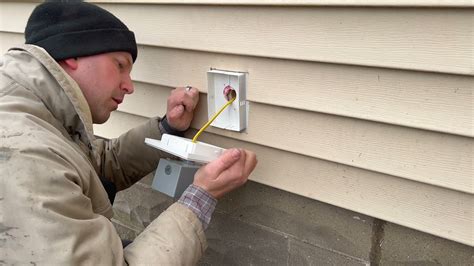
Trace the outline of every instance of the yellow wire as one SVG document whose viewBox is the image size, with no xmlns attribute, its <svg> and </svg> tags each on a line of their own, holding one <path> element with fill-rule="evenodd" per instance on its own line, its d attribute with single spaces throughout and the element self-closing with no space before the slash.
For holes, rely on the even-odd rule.
<svg viewBox="0 0 474 266">
<path fill-rule="evenodd" d="M 192 140 L 193 143 L 196 143 L 197 139 L 200 135 L 220 114 L 223 111 L 237 98 L 235 97 L 234 97 L 226 103 L 216 114 L 214 114 L 212 118 L 196 133 Z"/>
</svg>

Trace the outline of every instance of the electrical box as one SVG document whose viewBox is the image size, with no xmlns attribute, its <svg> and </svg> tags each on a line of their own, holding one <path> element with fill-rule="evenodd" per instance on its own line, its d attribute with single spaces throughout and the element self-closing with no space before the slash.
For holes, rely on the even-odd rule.
<svg viewBox="0 0 474 266">
<path fill-rule="evenodd" d="M 247 127 L 248 119 L 248 104 L 246 96 L 247 80 L 247 73 L 212 69 L 207 72 L 208 82 L 208 117 L 210 118 L 222 108 L 228 101 L 224 92 L 229 88 L 235 91 L 236 97 L 233 103 L 224 110 L 214 121 L 211 126 L 234 131 L 242 131 Z"/>
<path fill-rule="evenodd" d="M 152 189 L 156 190 L 176 199 L 180 197 L 190 184 L 192 184 L 194 180 L 194 176 L 200 166 L 192 163 L 193 162 L 187 162 L 165 159 L 160 159 L 157 169 L 155 173 L 152 185 Z"/>
<path fill-rule="evenodd" d="M 176 156 L 185 161 L 165 159 L 160 159 L 152 184 L 152 188 L 169 196 L 175 198 L 179 198 L 187 187 L 193 182 L 195 173 L 201 166 L 218 158 L 225 150 L 225 149 L 209 144 L 201 142 L 194 142 L 190 139 L 167 134 L 163 134 L 161 140 L 145 138 L 145 144 Z"/>
</svg>

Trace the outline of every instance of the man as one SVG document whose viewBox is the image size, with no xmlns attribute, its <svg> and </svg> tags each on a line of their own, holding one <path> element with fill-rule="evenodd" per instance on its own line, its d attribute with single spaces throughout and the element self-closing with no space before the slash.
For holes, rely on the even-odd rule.
<svg viewBox="0 0 474 266">
<path fill-rule="evenodd" d="M 144 145 L 145 137 L 160 139 L 162 133 L 180 134 L 189 127 L 198 98 L 198 89 L 176 88 L 168 99 L 167 114 L 163 119 L 155 118 L 115 139 L 108 141 L 93 138 L 92 123 L 103 123 L 124 99 L 124 95 L 133 93 L 134 88 L 129 74 L 137 55 L 137 47 L 133 33 L 118 19 L 107 11 L 89 3 L 48 3 L 38 5 L 29 18 L 25 31 L 26 45 L 10 49 L 0 60 L 0 262 L 8 264 L 35 264 L 60 265 L 68 264 L 107 265 L 138 264 L 191 265 L 196 263 L 206 248 L 205 231 L 218 198 L 245 183 L 256 164 L 255 153 L 240 149 L 230 149 L 219 158 L 198 170 L 193 184 L 183 194 L 179 201 L 173 204 L 145 229 L 131 244 L 124 248 L 111 222 L 112 208 L 101 179 L 112 183 L 117 190 L 125 189 L 156 168 L 159 158 L 168 155 Z"/>
</svg>

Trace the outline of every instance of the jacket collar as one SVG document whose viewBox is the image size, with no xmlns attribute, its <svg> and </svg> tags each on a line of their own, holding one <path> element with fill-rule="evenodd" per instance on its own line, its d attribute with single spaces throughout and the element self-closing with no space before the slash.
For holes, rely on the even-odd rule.
<svg viewBox="0 0 474 266">
<path fill-rule="evenodd" d="M 33 91 L 43 102 L 52 113 L 62 124 L 64 128 L 73 139 L 79 140 L 88 147 L 90 152 L 94 149 L 93 144 L 94 137 L 91 113 L 86 100 L 81 90 L 78 85 L 49 54 L 43 48 L 32 45 L 23 45 L 18 47 L 12 48 L 8 51 L 21 51 L 9 54 L 22 62 L 16 66 L 22 69 L 14 79 L 25 87 Z M 27 78 L 23 73 L 28 73 Z"/>
</svg>

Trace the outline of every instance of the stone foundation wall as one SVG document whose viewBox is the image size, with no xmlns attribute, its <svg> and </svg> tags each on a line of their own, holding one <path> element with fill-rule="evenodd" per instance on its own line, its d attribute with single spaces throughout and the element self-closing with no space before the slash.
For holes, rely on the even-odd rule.
<svg viewBox="0 0 474 266">
<path fill-rule="evenodd" d="M 221 199 L 218 204 L 210 225 L 206 232 L 209 247 L 198 265 L 474 265 L 474 248 L 350 211 L 250 181 L 243 187 Z M 132 240 L 156 217 L 174 201 L 168 197 L 151 189 L 152 176 L 148 176 L 130 188 L 117 194 L 114 205 L 115 215 L 113 222 L 122 238 Z"/>
</svg>

